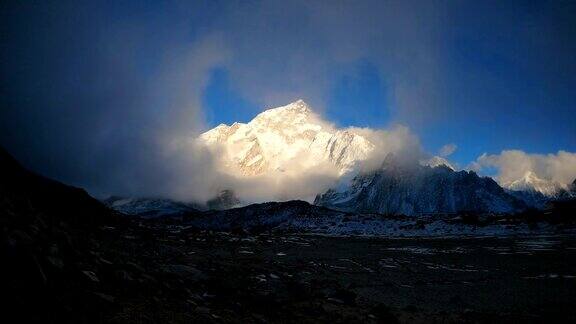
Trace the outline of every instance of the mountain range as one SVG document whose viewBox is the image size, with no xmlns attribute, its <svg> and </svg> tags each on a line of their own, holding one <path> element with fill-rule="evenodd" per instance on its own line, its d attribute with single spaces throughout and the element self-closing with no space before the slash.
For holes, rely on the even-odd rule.
<svg viewBox="0 0 576 324">
<path fill-rule="evenodd" d="M 393 277 L 408 259 L 431 271 L 428 286 L 438 281 L 438 272 L 450 276 L 465 271 L 467 281 L 476 268 L 453 268 L 429 262 L 427 258 L 436 254 L 437 263 L 451 255 L 459 261 L 463 253 L 472 253 L 469 236 L 490 236 L 482 241 L 490 246 L 504 241 L 493 236 L 522 236 L 522 241 L 550 256 L 550 245 L 542 243 L 542 235 L 574 235 L 576 201 L 566 201 L 544 212 L 520 215 L 499 215 L 481 218 L 476 215 L 460 215 L 445 217 L 415 217 L 339 211 L 301 201 L 271 202 L 218 211 L 195 211 L 191 206 L 160 200 L 114 198 L 107 201 L 113 208 L 134 208 L 163 210 L 169 208 L 178 214 L 138 214 L 134 218 L 112 211 L 82 190 L 28 171 L 0 148 L 0 256 L 3 262 L 0 272 L 4 318 L 24 323 L 151 323 L 272 322 L 304 322 L 317 315 L 316 304 L 321 309 L 350 311 L 351 307 L 366 307 L 352 322 L 360 322 L 374 312 L 385 323 L 392 317 L 377 312 L 352 290 L 385 275 Z M 469 183 L 483 182 L 487 192 L 503 195 L 489 178 L 479 178 L 472 173 L 456 172 L 444 166 L 433 167 L 417 165 L 410 172 L 427 174 L 444 173 L 469 179 Z M 450 238 L 458 244 L 448 249 L 444 240 L 405 240 L 409 238 Z M 340 272 L 342 283 L 317 279 L 328 273 L 331 279 Z M 324 312 L 319 322 L 335 322 L 331 312 Z M 350 284 L 351 272 L 361 274 L 358 286 Z M 403 164 L 394 166 L 390 157 L 382 169 L 405 168 Z M 411 285 L 415 281 L 412 271 L 406 275 Z M 438 287 L 432 286 L 430 292 L 436 298 Z M 361 263 L 355 260 L 358 255 L 366 256 Z M 493 257 L 506 253 L 495 249 Z M 539 284 L 534 292 L 539 296 L 541 291 Z M 388 281 L 375 287 L 391 286 Z M 385 253 L 374 257 L 375 250 Z M 390 242 L 389 237 L 403 237 Z M 556 260 L 564 261 L 565 253 Z M 341 322 L 351 321 L 348 315 Z M 549 290 L 557 296 L 558 289 Z M 302 278 L 303 272 L 311 277 Z"/>
<path fill-rule="evenodd" d="M 350 183 L 317 196 L 315 204 L 346 211 L 367 212 L 386 214 L 420 215 L 437 214 L 453 214 L 466 212 L 483 213 L 512 213 L 522 211 L 526 206 L 523 202 L 509 194 L 492 179 L 488 177 L 480 177 L 472 171 L 455 171 L 449 167 L 444 165 L 433 167 L 407 163 L 401 163 L 390 153 L 384 161 L 380 169 L 354 177 Z"/>
<path fill-rule="evenodd" d="M 404 165 L 390 160 L 384 162 L 381 169 L 361 173 L 361 165 L 376 152 L 376 145 L 367 137 L 351 128 L 340 129 L 322 119 L 302 99 L 284 106 L 266 110 L 247 123 L 222 124 L 202 134 L 198 139 L 218 156 L 221 170 L 236 177 L 279 176 L 298 173 L 328 165 L 334 168 L 339 178 L 338 188 L 319 194 L 314 202 L 320 205 L 347 210 L 415 215 L 425 213 L 454 213 L 464 211 L 507 213 L 518 211 L 528 206 L 542 208 L 548 200 L 572 195 L 568 187 L 556 182 L 539 178 L 532 171 L 519 179 L 499 184 L 490 178 L 480 177 L 473 172 L 459 171 L 443 157 L 435 156 L 422 160 L 417 164 Z"/>
</svg>

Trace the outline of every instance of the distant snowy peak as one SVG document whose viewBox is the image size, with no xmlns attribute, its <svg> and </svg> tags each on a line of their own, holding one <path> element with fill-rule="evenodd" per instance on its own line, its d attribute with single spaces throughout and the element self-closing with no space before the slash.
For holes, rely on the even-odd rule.
<svg viewBox="0 0 576 324">
<path fill-rule="evenodd" d="M 501 185 L 508 190 L 517 191 L 534 191 L 542 194 L 547 197 L 555 197 L 560 193 L 569 189 L 568 186 L 562 184 L 558 182 L 550 180 L 546 180 L 538 177 L 533 171 L 527 171 L 522 178 L 512 181 L 506 182 Z"/>
<path fill-rule="evenodd" d="M 319 125 L 315 125 L 314 121 L 319 118 L 303 100 L 298 100 L 294 102 L 284 106 L 269 109 L 257 115 L 251 122 L 253 124 L 262 124 L 266 127 L 274 127 L 280 125 L 287 126 L 291 129 L 300 127 L 307 124 L 313 128 L 315 128 Z"/>
<path fill-rule="evenodd" d="M 284 173 L 299 172 L 327 163 L 337 167 L 339 175 L 348 172 L 360 161 L 365 160 L 374 149 L 374 145 L 368 140 L 362 136 L 346 129 L 338 129 L 318 116 L 302 99 L 284 106 L 267 110 L 259 114 L 248 123 L 235 123 L 229 126 L 222 124 L 202 134 L 199 139 L 210 148 L 218 151 L 223 169 L 227 172 L 237 176 L 253 176 L 278 172 Z"/>
<path fill-rule="evenodd" d="M 445 166 L 450 169 L 454 171 L 456 170 L 455 167 L 444 158 L 439 156 L 433 156 L 432 158 L 425 160 L 420 161 L 420 164 L 424 166 L 429 166 L 433 168 L 441 166 Z"/>
</svg>

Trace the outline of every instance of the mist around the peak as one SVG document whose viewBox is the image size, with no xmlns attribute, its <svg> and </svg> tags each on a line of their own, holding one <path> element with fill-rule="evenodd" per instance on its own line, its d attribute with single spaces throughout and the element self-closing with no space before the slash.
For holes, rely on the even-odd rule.
<svg viewBox="0 0 576 324">
<path fill-rule="evenodd" d="M 321 115 L 330 109 L 330 99 L 340 78 L 358 79 L 358 67 L 367 65 L 382 82 L 376 90 L 384 96 L 377 108 L 390 112 L 390 120 L 375 120 L 373 128 L 352 128 L 375 145 L 372 155 L 358 167 L 364 170 L 376 169 L 390 151 L 410 162 L 428 157 L 415 131 L 451 116 L 474 119 L 495 115 L 511 107 L 524 107 L 524 101 L 546 104 L 549 116 L 558 116 L 569 131 L 573 128 L 572 106 L 571 86 L 574 50 L 564 47 L 572 30 L 566 23 L 573 21 L 569 10 L 558 11 L 551 17 L 529 12 L 545 20 L 546 24 L 516 25 L 517 11 L 501 3 L 457 5 L 417 1 L 297 1 L 203 2 L 85 2 L 71 1 L 47 2 L 5 2 L 0 9 L 0 144 L 32 170 L 88 190 L 94 195 L 161 196 L 184 200 L 204 200 L 229 186 L 248 200 L 307 198 L 336 182 L 333 166 L 323 164 L 309 170 L 295 162 L 293 168 L 259 178 L 244 179 L 221 172 L 220 154 L 194 144 L 195 137 L 213 127 L 206 119 L 206 91 L 216 69 L 226 70 L 232 90 L 252 105 L 253 113 L 303 98 Z M 480 42 L 487 53 L 501 49 L 488 41 L 493 38 L 513 45 L 502 49 L 503 66 L 510 66 L 522 52 L 519 71 L 529 70 L 531 85 L 547 85 L 549 93 L 526 91 L 522 84 L 504 88 L 511 81 L 486 74 L 486 67 L 467 64 L 492 61 L 481 57 L 454 65 L 454 41 L 485 33 L 487 44 Z M 564 182 L 573 175 L 571 153 L 566 152 L 545 158 L 527 158 L 536 172 Z M 500 168 L 504 180 L 517 175 L 501 157 L 478 159 L 477 164 Z M 466 23 L 481 10 L 494 25 L 472 19 L 463 34 L 454 34 L 453 26 Z M 547 127 L 532 127 L 535 139 L 547 132 Z M 520 31 L 499 35 L 505 28 L 492 27 L 513 25 Z M 446 159 L 457 147 L 449 145 L 439 152 Z M 550 24 L 558 27 L 557 39 L 546 33 Z M 363 107 L 349 107 L 363 115 Z M 510 97 L 525 98 L 522 102 L 511 101 Z"/>
<path fill-rule="evenodd" d="M 311 110 L 307 114 L 307 121 L 327 132 L 334 134 L 341 132 L 353 133 L 360 136 L 369 143 L 370 150 L 366 156 L 361 154 L 351 168 L 342 175 L 342 167 L 323 159 L 309 148 L 300 149 L 294 156 L 293 148 L 288 146 L 283 149 L 291 151 L 289 159 L 284 156 L 277 156 L 284 162 L 259 174 L 245 174 L 233 161 L 235 157 L 229 157 L 225 145 L 217 142 L 209 144 L 198 139 L 189 141 L 186 147 L 206 154 L 211 164 L 203 171 L 210 180 L 204 183 L 204 186 L 182 186 L 182 188 L 193 187 L 200 189 L 197 195 L 192 190 L 184 191 L 192 194 L 196 198 L 206 198 L 206 194 L 215 195 L 221 190 L 232 190 L 241 201 L 248 202 L 279 201 L 297 199 L 313 201 L 316 195 L 336 186 L 341 180 L 350 178 L 359 173 L 372 171 L 380 167 L 386 156 L 391 153 L 402 163 L 415 163 L 427 155 L 422 148 L 418 138 L 408 127 L 399 125 L 393 126 L 388 129 L 376 129 L 351 127 L 339 128 L 315 112 L 313 107 L 306 106 Z M 259 127 L 266 125 L 281 133 L 277 126 L 289 121 L 275 120 L 280 116 L 270 110 L 261 115 L 257 116 L 249 125 L 256 121 Z M 186 196 L 176 192 L 174 193 L 181 198 Z M 348 148 L 351 155 L 355 148 Z M 289 118 L 293 117 L 289 112 L 285 117 Z M 275 118 L 272 122 L 263 118 Z"/>
<path fill-rule="evenodd" d="M 495 176 L 499 183 L 508 183 L 520 179 L 530 172 L 542 179 L 559 183 L 563 185 L 567 185 L 573 182 L 576 178 L 576 153 L 564 151 L 558 151 L 557 153 L 543 154 L 535 154 L 527 153 L 521 150 L 505 150 L 498 154 L 483 154 L 474 162 L 469 167 L 480 172 L 487 168 L 495 168 L 496 172 Z"/>
<path fill-rule="evenodd" d="M 389 76 L 397 92 L 398 108 L 415 109 L 406 96 L 418 92 L 422 101 L 433 91 L 417 84 L 434 84 L 436 63 L 422 57 L 437 57 L 431 36 L 435 34 L 439 10 L 424 4 L 418 11 L 426 14 L 418 20 L 411 19 L 415 14 L 410 6 L 376 2 L 331 4 L 327 2 L 273 1 L 238 3 L 167 3 L 159 9 L 138 3 L 81 3 L 64 1 L 57 3 L 7 3 L 2 12 L 1 88 L 0 133 L 1 143 L 27 165 L 37 171 L 89 189 L 93 192 L 131 192 L 158 182 L 179 167 L 165 166 L 167 142 L 180 141 L 211 128 L 205 122 L 203 96 L 214 69 L 225 69 L 239 94 L 260 108 L 280 106 L 302 96 L 319 111 L 325 110 L 334 70 L 354 74 L 358 60 L 376 59 L 378 64 Z M 188 160 L 193 152 L 170 158 L 177 161 Z M 409 70 L 401 69 L 400 58 L 411 61 Z M 190 168 L 204 169 L 204 162 L 190 164 Z M 415 83 L 409 81 L 417 79 L 429 80 Z M 410 45 L 418 47 L 417 56 Z M 410 90 L 411 84 L 420 89 Z"/>
</svg>

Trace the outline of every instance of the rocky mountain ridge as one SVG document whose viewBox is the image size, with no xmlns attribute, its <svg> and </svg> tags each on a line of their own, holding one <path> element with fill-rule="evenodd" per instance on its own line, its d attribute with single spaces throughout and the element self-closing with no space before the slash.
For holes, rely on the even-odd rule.
<svg viewBox="0 0 576 324">
<path fill-rule="evenodd" d="M 523 202 L 505 192 L 493 179 L 486 177 L 480 177 L 472 171 L 456 171 L 444 165 L 433 167 L 411 164 L 407 165 L 399 162 L 391 153 L 383 163 L 381 168 L 375 171 L 358 175 L 349 183 L 317 196 L 315 204 L 346 211 L 369 212 L 388 214 L 420 215 L 437 214 L 453 214 L 466 212 L 481 213 L 516 213 L 527 207 Z"/>
</svg>

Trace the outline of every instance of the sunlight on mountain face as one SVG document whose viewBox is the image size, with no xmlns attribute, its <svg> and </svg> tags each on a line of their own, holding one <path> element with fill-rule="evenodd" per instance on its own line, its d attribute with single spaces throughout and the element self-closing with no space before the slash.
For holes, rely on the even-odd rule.
<svg viewBox="0 0 576 324">
<path fill-rule="evenodd" d="M 318 114 L 303 100 L 297 100 L 287 105 L 266 110 L 247 123 L 236 122 L 231 125 L 222 124 L 200 135 L 194 142 L 210 154 L 216 176 L 211 186 L 217 190 L 231 190 L 246 203 L 262 201 L 300 199 L 311 201 L 317 196 L 332 188 L 347 187 L 356 176 L 382 168 L 382 163 L 390 152 L 403 164 L 417 163 L 434 168 L 444 166 L 453 171 L 460 169 L 449 161 L 448 157 L 457 147 L 453 144 L 446 145 L 441 149 L 440 156 L 432 156 L 424 151 L 417 136 L 406 127 L 398 126 L 386 130 L 354 127 L 338 128 Z M 531 177 L 511 175 L 512 180 L 503 181 L 511 176 L 496 178 L 503 187 L 511 191 L 523 191 L 534 190 L 549 197 L 567 190 L 572 178 L 570 164 L 562 163 L 563 168 L 567 170 L 566 183 L 538 178 L 534 172 L 530 171 Z M 492 163 L 507 176 L 509 172 L 506 163 L 509 152 L 502 152 L 503 156 L 480 157 L 477 163 L 478 168 L 468 167 L 478 170 Z M 523 153 L 523 159 L 543 159 Z"/>
<path fill-rule="evenodd" d="M 201 135 L 200 139 L 209 147 L 216 147 L 222 151 L 221 161 L 224 172 L 240 176 L 256 176 L 265 174 L 279 176 L 283 174 L 294 175 L 300 172 L 316 168 L 328 167 L 333 174 L 341 175 L 351 170 L 357 162 L 366 160 L 374 148 L 374 144 L 364 137 L 350 130 L 337 129 L 312 111 L 302 99 L 284 106 L 267 110 L 259 114 L 247 124 L 235 123 L 230 126 L 226 125 L 221 125 Z"/>
<path fill-rule="evenodd" d="M 422 155 L 418 140 L 404 127 L 396 127 L 390 130 L 375 130 L 367 128 L 338 128 L 315 113 L 309 105 L 301 99 L 284 106 L 266 110 L 247 123 L 222 124 L 200 135 L 196 142 L 208 149 L 215 158 L 218 172 L 228 175 L 236 179 L 234 190 L 241 195 L 258 196 L 257 200 L 264 199 L 301 199 L 312 200 L 316 194 L 323 192 L 341 178 L 351 177 L 359 171 L 377 167 L 385 155 L 392 152 L 401 156 Z M 263 189 L 256 190 L 252 184 L 257 184 Z"/>
</svg>

